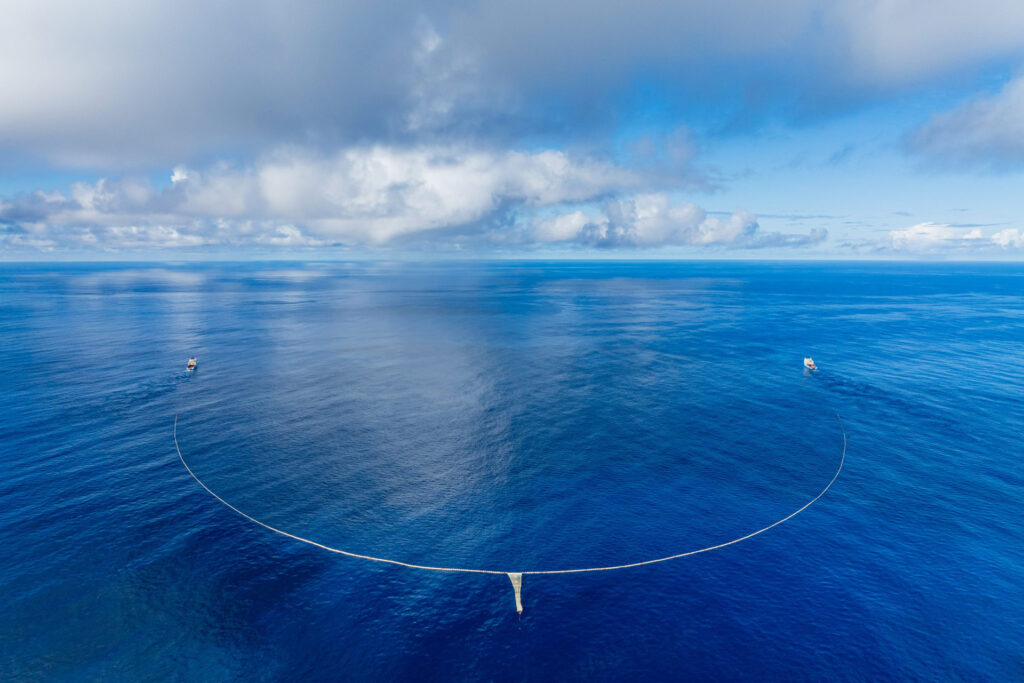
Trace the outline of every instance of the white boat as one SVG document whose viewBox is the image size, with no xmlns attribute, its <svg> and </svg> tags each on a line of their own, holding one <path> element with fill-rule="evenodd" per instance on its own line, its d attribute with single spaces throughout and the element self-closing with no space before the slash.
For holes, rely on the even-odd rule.
<svg viewBox="0 0 1024 683">
<path fill-rule="evenodd" d="M 191 357 L 188 361 L 187 366 L 187 371 L 192 371 L 196 369 L 197 365 L 197 360 L 195 357 Z"/>
<path fill-rule="evenodd" d="M 818 368 L 811 357 L 805 357 L 803 360 L 804 367 L 808 369 L 813 371 L 818 370 Z"/>
</svg>

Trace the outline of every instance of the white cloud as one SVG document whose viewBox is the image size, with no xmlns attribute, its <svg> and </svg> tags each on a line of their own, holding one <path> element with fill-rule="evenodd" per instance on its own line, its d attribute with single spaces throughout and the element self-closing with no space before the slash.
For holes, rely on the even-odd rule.
<svg viewBox="0 0 1024 683">
<path fill-rule="evenodd" d="M 1024 247 L 1024 233 L 1016 229 L 1006 229 L 996 233 L 991 236 L 991 241 L 995 244 L 1004 249 L 1015 248 L 1020 248 Z"/>
<path fill-rule="evenodd" d="M 516 151 L 498 152 L 448 147 L 401 148 L 377 146 L 344 150 L 327 158 L 287 150 L 265 161 L 250 173 L 226 172 L 197 187 L 195 193 L 185 186 L 186 210 L 207 214 L 215 196 L 249 197 L 245 205 L 232 207 L 232 216 L 259 214 L 269 218 L 302 221 L 307 228 L 323 238 L 366 243 L 382 243 L 416 233 L 474 223 L 490 215 L 505 204 L 535 207 L 582 201 L 637 184 L 641 179 L 630 171 L 598 161 L 573 158 L 562 152 L 549 150 L 529 153 Z M 199 193 L 206 195 L 198 206 L 193 197 Z"/>
<path fill-rule="evenodd" d="M 297 227 L 293 225 L 278 225 L 258 233 L 254 241 L 259 244 L 281 247 L 291 247 L 300 246 L 305 247 L 322 246 L 325 242 L 307 236 Z"/>
<path fill-rule="evenodd" d="M 822 229 L 808 234 L 785 235 L 777 233 L 761 233 L 755 216 L 744 210 L 737 210 L 726 219 L 711 216 L 702 208 L 692 203 L 675 201 L 664 193 L 644 193 L 606 202 L 601 211 L 586 212 L 578 210 L 537 219 L 533 225 L 533 238 L 540 242 L 565 242 L 605 248 L 628 247 L 648 248 L 670 246 L 750 248 L 795 246 L 806 246 L 823 241 L 828 233 Z"/>
<path fill-rule="evenodd" d="M 588 225 L 607 225 L 607 218 L 600 214 L 588 214 L 578 209 L 572 212 L 536 219 L 533 226 L 533 237 L 540 242 L 574 242 Z"/>
<path fill-rule="evenodd" d="M 330 156 L 299 148 L 284 148 L 248 168 L 217 164 L 204 170 L 175 167 L 170 185 L 160 191 L 148 182 L 132 179 L 73 184 L 68 197 L 59 192 L 25 194 L 0 204 L 0 223 L 11 227 L 0 238 L 8 247 L 28 245 L 29 227 L 59 245 L 110 248 L 134 248 L 147 243 L 153 247 L 245 243 L 287 246 L 335 244 L 378 245 L 463 226 L 481 233 L 480 223 L 507 207 L 527 210 L 589 200 L 633 187 L 642 180 L 638 174 L 608 163 L 550 150 L 532 152 L 483 150 L 449 146 L 388 147 L 378 146 L 345 148 Z"/>
<path fill-rule="evenodd" d="M 1004 249 L 1024 246 L 1024 237 L 1017 229 L 1006 229 L 987 236 L 978 228 L 967 228 L 930 222 L 926 222 L 903 229 L 890 231 L 887 247 L 895 251 L 925 253 L 944 251 L 970 251 Z"/>
<path fill-rule="evenodd" d="M 679 178 L 644 175 L 609 163 L 552 150 L 528 152 L 483 150 L 447 146 L 392 147 L 378 146 L 345 148 L 329 156 L 297 148 L 284 148 L 248 168 L 218 164 L 203 170 L 175 166 L 170 184 L 161 190 L 136 178 L 73 184 L 68 197 L 59 192 L 25 194 L 0 204 L 0 244 L 12 249 L 39 245 L 49 248 L 127 249 L 246 244 L 286 247 L 412 245 L 520 245 L 566 243 L 603 247 L 655 247 L 668 245 L 752 247 L 804 245 L 822 241 L 824 232 L 807 235 L 761 234 L 755 216 L 741 209 L 725 219 L 707 215 L 703 208 L 649 188 Z"/>
</svg>

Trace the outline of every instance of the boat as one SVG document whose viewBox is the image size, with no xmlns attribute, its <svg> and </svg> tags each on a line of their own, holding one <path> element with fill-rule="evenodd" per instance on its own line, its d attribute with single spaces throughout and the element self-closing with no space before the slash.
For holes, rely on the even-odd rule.
<svg viewBox="0 0 1024 683">
<path fill-rule="evenodd" d="M 818 368 L 811 357 L 805 357 L 803 360 L 804 367 L 810 370 L 814 371 L 818 370 Z"/>
<path fill-rule="evenodd" d="M 195 357 L 191 357 L 188 361 L 187 366 L 187 371 L 192 371 L 196 369 L 197 365 L 197 360 Z"/>
</svg>

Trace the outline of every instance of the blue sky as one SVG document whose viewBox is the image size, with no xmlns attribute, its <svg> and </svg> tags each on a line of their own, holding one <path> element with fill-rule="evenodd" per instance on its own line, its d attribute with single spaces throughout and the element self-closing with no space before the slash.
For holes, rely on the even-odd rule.
<svg viewBox="0 0 1024 683">
<path fill-rule="evenodd" d="M 880 259 L 1022 259 L 1024 251 L 1024 4 L 1009 1 L 893 0 L 665 2 L 582 2 L 354 3 L 52 2 L 0 4 L 0 260 L 99 259 L 432 257 L 542 257 Z"/>
</svg>

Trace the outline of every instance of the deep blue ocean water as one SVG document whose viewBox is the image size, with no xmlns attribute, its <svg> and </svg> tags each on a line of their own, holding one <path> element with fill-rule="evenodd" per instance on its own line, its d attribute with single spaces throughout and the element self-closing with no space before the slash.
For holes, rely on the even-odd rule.
<svg viewBox="0 0 1024 683">
<path fill-rule="evenodd" d="M 526 262 L 413 264 L 0 265 L 0 549 L 0 680 L 735 680 L 1024 680 L 1024 265 Z M 524 578 L 522 616 L 505 576 L 433 574 L 341 557 L 277 536 L 239 517 L 206 494 L 180 466 L 171 437 L 175 413 L 181 449 L 200 478 L 234 505 L 267 523 L 336 547 L 416 563 L 526 570 L 628 563 L 720 543 L 786 516 L 822 490 L 839 464 L 843 436 L 837 412 L 850 439 L 845 470 L 825 497 L 791 521 L 735 546 L 663 564 L 609 573 Z M 822 370 L 812 375 L 802 369 L 801 357 L 812 354 Z M 190 355 L 200 358 L 195 374 L 184 371 Z"/>
</svg>

